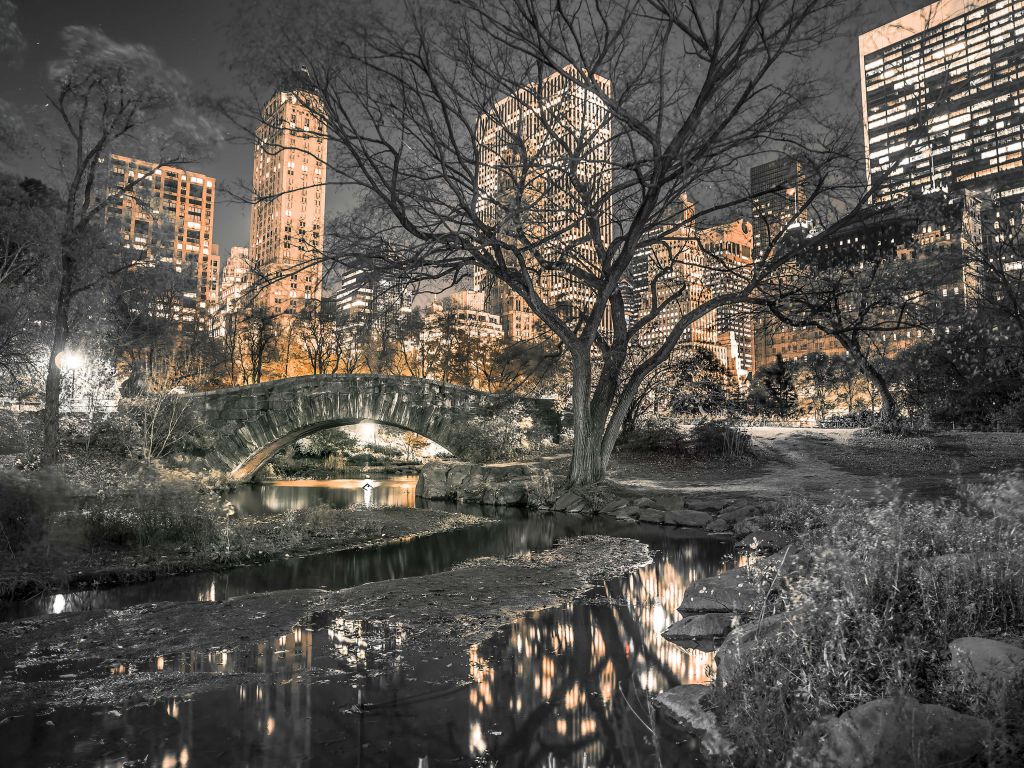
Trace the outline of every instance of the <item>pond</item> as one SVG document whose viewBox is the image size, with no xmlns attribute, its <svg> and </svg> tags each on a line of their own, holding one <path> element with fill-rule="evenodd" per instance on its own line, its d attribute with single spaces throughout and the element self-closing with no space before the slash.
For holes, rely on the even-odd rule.
<svg viewBox="0 0 1024 768">
<path fill-rule="evenodd" d="M 451 532 L 362 552 L 316 556 L 218 573 L 173 577 L 148 584 L 65 596 L 64 608 L 125 606 L 155 600 L 219 600 L 231 595 L 298 587 L 340 588 L 377 580 L 421 575 L 447 569 L 467 558 L 549 548 L 560 538 L 592 533 L 627 536 L 648 542 L 657 552 L 654 562 L 629 576 L 606 583 L 581 601 L 525 615 L 494 636 L 470 649 L 412 644 L 400 627 L 321 616 L 314 626 L 257 641 L 235 652 L 191 654 L 150 660 L 131 669 L 111 664 L 104 674 L 217 672 L 233 675 L 230 683 L 214 691 L 121 709 L 70 708 L 0 723 L 0 764 L 7 766 L 51 764 L 119 766 L 251 765 L 471 766 L 506 765 L 648 765 L 654 757 L 645 694 L 707 679 L 711 653 L 685 650 L 662 639 L 661 632 L 674 621 L 686 585 L 721 569 L 733 550 L 728 542 L 684 535 L 676 530 L 573 515 L 532 516 L 518 510 L 474 510 L 500 520 L 495 527 Z M 332 481 L 271 483 L 242 489 L 232 497 L 242 514 L 261 505 L 278 509 L 325 501 L 340 507 L 363 502 L 359 479 Z M 383 503 L 414 505 L 414 478 L 386 478 L 371 490 Z M 663 764 L 693 765 L 692 756 L 677 750 Z"/>
</svg>

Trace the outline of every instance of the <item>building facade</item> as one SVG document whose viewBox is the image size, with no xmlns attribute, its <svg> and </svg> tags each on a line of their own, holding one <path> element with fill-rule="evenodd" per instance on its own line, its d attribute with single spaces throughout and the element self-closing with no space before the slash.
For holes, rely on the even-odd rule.
<svg viewBox="0 0 1024 768">
<path fill-rule="evenodd" d="M 530 254 L 533 281 L 542 299 L 569 320 L 587 315 L 594 303 L 590 290 L 570 269 L 598 270 L 595 241 L 611 241 L 611 128 L 605 104 L 596 89 L 610 95 L 611 83 L 598 75 L 586 76 L 572 70 L 566 75 L 559 71 L 500 100 L 477 121 L 476 136 L 479 158 L 477 171 L 478 213 L 484 222 L 495 229 L 499 237 L 517 249 Z M 513 340 L 527 340 L 540 334 L 536 318 L 520 297 L 479 268 L 474 272 L 474 289 L 488 293 L 489 310 L 501 316 L 505 332 Z M 581 182 L 594 191 L 590 200 L 581 200 L 577 188 Z"/>
<path fill-rule="evenodd" d="M 293 315 L 302 311 L 306 304 L 321 299 L 322 264 L 319 257 L 323 249 L 327 142 L 323 117 L 311 95 L 301 91 L 275 93 L 263 108 L 254 154 L 253 177 L 254 202 L 251 213 L 249 256 L 252 269 L 252 283 L 257 303 L 276 315 Z"/>
<path fill-rule="evenodd" d="M 709 256 L 710 266 L 708 280 L 713 295 L 723 295 L 742 290 L 752 279 L 753 228 L 750 221 L 741 219 L 721 225 L 703 229 L 698 233 L 702 250 Z M 745 303 L 734 303 L 719 307 L 715 310 L 717 331 L 720 344 L 729 346 L 731 359 L 735 359 L 735 373 L 741 381 L 754 371 L 754 322 L 752 305 Z"/>
<path fill-rule="evenodd" d="M 859 38 L 863 117 L 867 176 L 879 201 L 938 190 L 989 189 L 998 197 L 1024 196 L 1023 134 L 1024 130 L 1024 0 L 941 0 L 868 32 Z"/>
<path fill-rule="evenodd" d="M 486 295 L 482 292 L 470 290 L 452 292 L 441 301 L 432 303 L 425 317 L 425 339 L 431 341 L 442 335 L 442 326 L 446 330 L 455 330 L 471 338 L 485 340 L 495 340 L 503 337 L 504 332 L 500 315 L 486 311 Z"/>
<path fill-rule="evenodd" d="M 220 266 L 218 249 L 212 238 L 216 195 L 216 179 L 199 172 L 157 165 L 147 161 L 113 154 L 109 159 L 109 185 L 116 202 L 109 210 L 108 218 L 116 224 L 125 248 L 137 252 L 135 259 L 140 270 L 145 267 L 170 269 L 182 278 L 174 287 L 173 294 L 159 297 L 145 310 L 163 319 L 182 324 L 208 325 L 218 301 Z"/>
<path fill-rule="evenodd" d="M 804 177 L 800 163 L 789 156 L 781 156 L 777 159 L 752 167 L 750 177 L 751 221 L 751 239 L 752 257 L 759 260 L 765 258 L 773 243 L 792 225 L 807 221 L 808 217 L 805 207 L 807 203 Z"/>
</svg>

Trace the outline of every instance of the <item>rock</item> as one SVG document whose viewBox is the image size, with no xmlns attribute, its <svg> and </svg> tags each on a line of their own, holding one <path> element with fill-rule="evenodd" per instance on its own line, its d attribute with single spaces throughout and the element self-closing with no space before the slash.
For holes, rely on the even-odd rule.
<svg viewBox="0 0 1024 768">
<path fill-rule="evenodd" d="M 659 494 L 648 500 L 646 505 L 667 511 L 677 509 L 682 509 L 687 507 L 685 499 L 682 495 L 669 493 L 667 494 Z"/>
<path fill-rule="evenodd" d="M 702 579 L 694 582 L 687 587 L 679 611 L 684 614 L 695 613 L 726 612 L 750 613 L 761 604 L 763 597 L 761 593 L 758 577 L 746 568 L 737 568 L 723 573 L 718 576 Z"/>
<path fill-rule="evenodd" d="M 705 530 L 711 533 L 721 533 L 729 531 L 732 527 L 730 522 L 720 518 L 711 520 L 705 527 Z"/>
<path fill-rule="evenodd" d="M 687 617 L 674 623 L 662 633 L 663 637 L 674 642 L 680 640 L 712 640 L 725 637 L 739 622 L 738 614 L 722 613 L 706 613 Z"/>
<path fill-rule="evenodd" d="M 640 509 L 638 518 L 640 522 L 656 524 L 665 524 L 665 512 L 661 510 L 649 507 L 645 507 Z"/>
<path fill-rule="evenodd" d="M 690 509 L 706 512 L 716 512 L 723 508 L 728 502 L 726 501 L 714 501 L 708 500 L 688 499 L 686 505 Z"/>
<path fill-rule="evenodd" d="M 664 511 L 664 520 L 666 524 L 689 527 L 703 527 L 709 523 L 712 519 L 708 513 L 696 510 L 682 509 Z"/>
<path fill-rule="evenodd" d="M 720 512 L 719 517 L 730 522 L 735 523 L 748 518 L 757 514 L 757 509 L 748 503 L 740 506 L 731 507 Z"/>
<path fill-rule="evenodd" d="M 639 507 L 630 505 L 621 509 L 615 516 L 620 519 L 626 517 L 634 520 L 638 520 L 643 510 Z"/>
<path fill-rule="evenodd" d="M 985 764 L 986 742 L 989 736 L 989 725 L 984 721 L 938 705 L 922 704 L 911 698 L 873 700 L 835 717 L 821 719 L 810 727 L 788 761 L 788 766 L 814 766 L 820 768 L 899 768 L 906 766 L 965 766 Z"/>
<path fill-rule="evenodd" d="M 701 702 L 709 691 L 708 686 L 694 685 L 681 685 L 660 693 L 655 698 L 654 702 L 659 711 L 670 717 L 675 724 L 685 731 L 699 737 L 701 753 L 712 756 L 728 756 L 734 748 L 718 729 L 713 713 L 705 709 Z"/>
<path fill-rule="evenodd" d="M 614 515 L 622 509 L 628 506 L 628 500 L 621 498 L 612 498 L 597 510 L 597 515 Z"/>
<path fill-rule="evenodd" d="M 553 511 L 579 511 L 587 502 L 578 494 L 572 491 L 567 491 L 559 496 L 552 505 Z"/>
<path fill-rule="evenodd" d="M 1012 678 L 1016 671 L 1024 667 L 1024 648 L 1000 641 L 978 637 L 963 637 L 952 641 L 949 645 L 952 667 L 969 677 L 975 678 L 981 688 L 989 688 L 999 685 Z"/>
<path fill-rule="evenodd" d="M 768 531 L 756 531 L 745 536 L 739 544 L 739 546 L 758 552 L 776 552 L 782 549 L 788 545 L 789 541 L 788 537 L 778 532 Z"/>
<path fill-rule="evenodd" d="M 431 461 L 424 465 L 417 483 L 417 496 L 429 499 L 444 499 L 489 505 L 500 505 L 537 506 L 547 498 L 554 481 L 550 470 L 532 465 L 515 463 L 492 465 L 477 465 L 469 462 Z"/>
<path fill-rule="evenodd" d="M 448 465 L 441 462 L 427 462 L 422 468 L 417 482 L 416 495 L 428 499 L 439 499 L 454 498 L 454 493 L 450 493 L 447 484 Z"/>
<path fill-rule="evenodd" d="M 764 518 L 757 516 L 752 516 L 744 519 L 736 523 L 733 530 L 738 534 L 744 535 L 755 532 L 760 531 L 765 523 Z"/>
<path fill-rule="evenodd" d="M 744 658 L 748 654 L 761 642 L 774 642 L 790 633 L 799 632 L 798 624 L 802 615 L 802 611 L 790 611 L 772 615 L 758 621 L 739 625 L 729 633 L 715 655 L 716 669 L 716 680 L 724 686 L 736 681 L 738 669 Z"/>
</svg>

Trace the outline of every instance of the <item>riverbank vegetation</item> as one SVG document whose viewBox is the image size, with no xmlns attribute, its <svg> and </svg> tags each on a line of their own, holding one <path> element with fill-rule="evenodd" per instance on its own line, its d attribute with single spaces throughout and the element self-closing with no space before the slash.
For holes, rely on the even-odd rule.
<svg viewBox="0 0 1024 768">
<path fill-rule="evenodd" d="M 934 501 L 900 497 L 884 502 L 838 498 L 830 504 L 795 503 L 784 507 L 769 521 L 772 527 L 793 537 L 810 564 L 773 579 L 774 602 L 765 606 L 766 614 L 786 610 L 794 619 L 763 633 L 745 648 L 736 668 L 730 669 L 729 682 L 713 688 L 713 705 L 723 729 L 736 745 L 737 766 L 772 766 L 813 753 L 815 746 L 806 736 L 820 721 L 876 699 L 909 697 L 926 704 L 938 704 L 989 722 L 988 765 L 1016 766 L 1024 759 L 1024 665 L 1011 675 L 996 680 L 952 662 L 950 643 L 964 637 L 993 638 L 1024 648 L 1024 567 L 1020 555 L 1024 542 L 1024 478 L 1020 473 L 997 476 L 979 484 L 961 487 L 955 496 Z"/>
<path fill-rule="evenodd" d="M 116 469 L 93 462 L 69 465 L 33 473 L 0 471 L 0 599 L 20 598 L 51 591 L 147 580 L 160 576 L 260 562 L 276 558 L 382 544 L 398 538 L 485 523 L 483 518 L 456 513 L 391 507 L 337 509 L 324 505 L 281 512 L 266 511 L 242 516 L 215 490 L 188 473 L 145 466 Z"/>
</svg>

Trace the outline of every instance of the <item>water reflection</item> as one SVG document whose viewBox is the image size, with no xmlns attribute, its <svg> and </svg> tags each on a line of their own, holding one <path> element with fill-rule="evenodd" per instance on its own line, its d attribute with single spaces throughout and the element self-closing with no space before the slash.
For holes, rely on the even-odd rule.
<svg viewBox="0 0 1024 768">
<path fill-rule="evenodd" d="M 111 674 L 213 673 L 226 676 L 224 688 L 112 713 L 107 710 L 67 710 L 0 723 L 0 764 L 165 765 L 415 765 L 425 757 L 431 765 L 479 766 L 488 765 L 650 765 L 654 750 L 644 722 L 646 693 L 706 679 L 710 654 L 687 652 L 661 638 L 660 632 L 672 620 L 687 583 L 719 570 L 727 546 L 713 541 L 668 537 L 663 529 L 632 526 L 633 535 L 661 543 L 657 561 L 629 577 L 610 582 L 584 601 L 527 615 L 482 644 L 465 650 L 451 645 L 425 646 L 400 625 L 322 617 L 311 627 L 268 638 L 236 653 L 209 652 L 153 659 L 135 669 L 114 665 Z M 683 755 L 664 764 L 689 764 Z"/>
<path fill-rule="evenodd" d="M 406 475 L 372 478 L 368 476 L 359 476 L 326 480 L 284 480 L 268 483 L 239 486 L 227 498 L 243 513 L 265 510 L 277 513 L 322 504 L 337 508 L 344 508 L 359 504 L 379 506 L 416 507 L 416 487 L 419 475 Z"/>
</svg>

